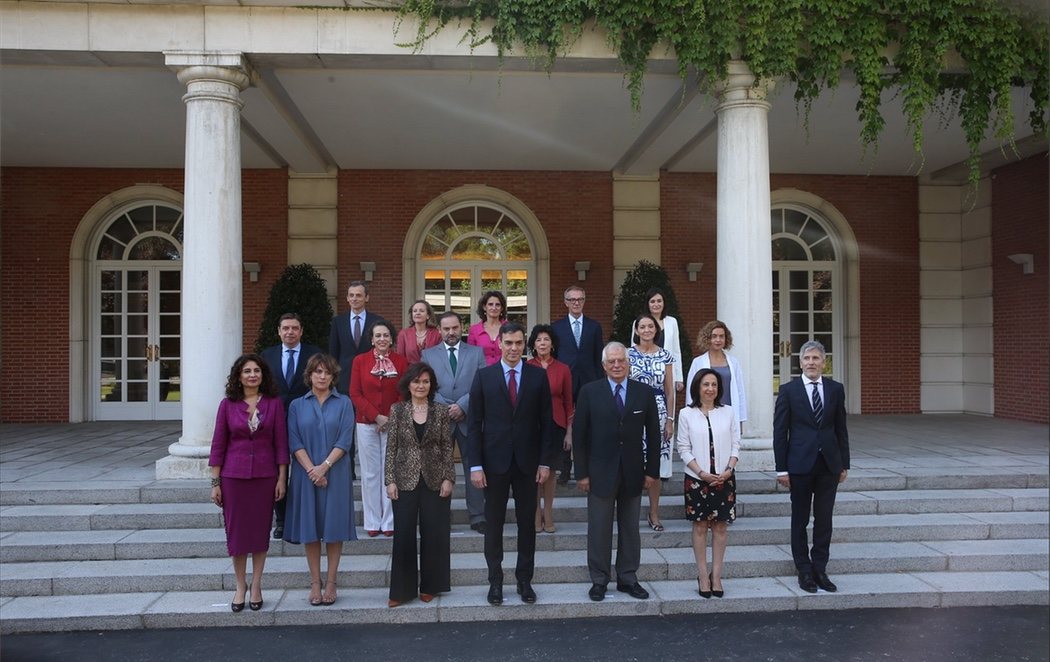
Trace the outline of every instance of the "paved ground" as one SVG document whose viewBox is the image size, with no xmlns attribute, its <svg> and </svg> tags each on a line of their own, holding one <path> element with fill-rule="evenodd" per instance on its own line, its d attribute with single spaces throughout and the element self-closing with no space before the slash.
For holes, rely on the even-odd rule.
<svg viewBox="0 0 1050 662">
<path fill-rule="evenodd" d="M 933 662 L 960 660 L 1050 661 L 1049 607 L 985 607 L 940 609 L 877 609 L 659 617 L 616 618 L 529 622 L 496 622 L 447 624 L 365 625 L 95 632 L 5 636 L 0 644 L 3 662 L 95 661 L 108 660 L 155 662 L 198 660 L 348 660 L 352 659 L 499 660 L 734 660 L 790 662 L 892 660 L 896 662 Z"/>
<path fill-rule="evenodd" d="M 34 482 L 41 483 L 76 483 L 93 480 L 146 484 L 155 481 L 155 461 L 167 455 L 167 446 L 177 441 L 180 433 L 180 421 L 166 422 L 98 422 L 75 424 L 9 424 L 0 426 L 0 483 Z M 997 461 L 995 456 L 1004 454 L 1043 455 L 1050 449 L 1050 426 L 1005 419 L 967 415 L 855 415 L 849 417 L 852 467 L 858 469 L 913 467 L 973 466 L 979 462 L 993 471 Z"/>
</svg>

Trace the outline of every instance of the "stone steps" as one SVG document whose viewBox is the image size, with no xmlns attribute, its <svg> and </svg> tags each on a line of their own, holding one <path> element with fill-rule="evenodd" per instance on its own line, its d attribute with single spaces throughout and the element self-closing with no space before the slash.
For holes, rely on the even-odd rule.
<svg viewBox="0 0 1050 662">
<path fill-rule="evenodd" d="M 29 562 L 7 565 L 0 583 L 0 596 L 80 595 L 108 593 L 233 590 L 235 585 L 230 558 L 152 559 L 92 561 Z M 829 571 L 833 575 L 875 572 L 1002 571 L 1036 571 L 1049 569 L 1046 539 L 994 539 L 986 540 L 950 540 L 931 542 L 888 542 L 836 543 Z M 793 573 L 790 545 L 733 545 L 731 541 L 724 572 L 725 578 L 768 577 Z M 690 547 L 643 548 L 638 576 L 641 581 L 690 580 L 696 576 L 694 555 Z M 581 583 L 589 581 L 581 550 L 537 551 L 535 583 L 540 584 Z M 348 555 L 342 560 L 338 584 L 350 588 L 380 588 L 388 586 L 390 558 L 388 553 Z M 303 558 L 274 556 L 266 560 L 266 587 L 296 589 L 308 585 L 307 569 Z M 483 552 L 459 552 L 452 555 L 452 586 L 485 585 L 487 573 Z M 513 585 L 514 552 L 507 553 L 505 584 Z"/>
<path fill-rule="evenodd" d="M 587 598 L 588 582 L 537 585 L 538 601 L 535 605 L 520 604 L 509 585 L 504 606 L 496 608 L 485 604 L 486 585 L 457 586 L 428 605 L 415 601 L 393 610 L 386 607 L 387 588 L 343 588 L 335 606 L 309 607 L 306 589 L 266 588 L 262 611 L 233 613 L 229 610 L 230 590 L 158 591 L 55 596 L 31 596 L 0 599 L 0 633 L 52 631 L 316 624 L 449 622 L 577 618 L 611 616 L 895 607 L 937 607 L 1018 604 L 1047 605 L 1049 571 L 1020 571 L 955 572 L 951 571 L 877 572 L 834 575 L 839 592 L 810 594 L 800 591 L 793 574 L 748 578 L 725 578 L 726 598 L 701 600 L 691 579 L 642 581 L 652 597 L 641 602 L 611 590 L 603 603 L 592 603 Z"/>
<path fill-rule="evenodd" d="M 206 502 L 193 503 L 178 502 L 174 503 L 65 504 L 9 506 L 0 508 L 0 531 L 94 531 L 118 529 L 174 529 L 219 528 L 223 526 L 220 512 L 213 504 Z M 998 488 L 961 490 L 889 490 L 841 493 L 837 498 L 835 512 L 840 515 L 952 512 L 962 507 L 972 512 L 1043 511 L 1050 510 L 1050 488 Z M 737 509 L 738 518 L 763 517 L 787 517 L 791 514 L 788 494 L 741 494 Z M 556 522 L 586 522 L 586 496 L 565 496 L 555 498 Z M 661 498 L 661 519 L 673 520 L 682 518 L 682 496 Z M 463 499 L 452 499 L 452 524 L 469 524 Z M 361 508 L 355 508 L 356 521 L 360 529 L 362 520 Z M 513 509 L 509 509 L 507 521 L 515 521 Z M 643 496 L 643 513 L 647 511 L 647 498 Z"/>
<path fill-rule="evenodd" d="M 21 531 L 0 535 L 0 563 L 173 558 L 177 559 L 226 557 L 225 533 L 218 527 L 205 529 L 117 529 L 93 531 Z M 835 518 L 834 542 L 916 541 L 1049 538 L 1050 522 L 1046 511 L 926 513 L 890 515 L 843 515 Z M 731 527 L 732 545 L 759 545 L 782 544 L 788 540 L 790 522 L 785 516 L 740 518 Z M 568 522 L 559 525 L 557 533 L 537 535 L 537 550 L 544 551 L 584 550 L 586 546 L 586 523 Z M 642 548 L 691 547 L 691 524 L 684 520 L 667 519 L 664 532 L 656 533 L 642 526 Z M 451 538 L 452 552 L 482 552 L 484 538 L 463 525 L 454 525 Z M 344 543 L 344 554 L 351 556 L 367 554 L 389 554 L 390 540 L 382 537 L 372 539 L 366 538 Z M 273 556 L 302 556 L 303 546 L 272 540 L 269 553 Z M 514 525 L 505 529 L 505 549 L 513 551 L 516 545 Z"/>
</svg>

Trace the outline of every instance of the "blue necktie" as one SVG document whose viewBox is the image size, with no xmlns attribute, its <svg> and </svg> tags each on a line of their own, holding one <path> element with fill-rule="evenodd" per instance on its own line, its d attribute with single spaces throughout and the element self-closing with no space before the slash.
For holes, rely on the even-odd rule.
<svg viewBox="0 0 1050 662">
<path fill-rule="evenodd" d="M 621 384 L 617 384 L 615 388 L 615 399 L 618 410 L 618 413 L 622 416 L 625 408 L 625 404 L 623 399 L 622 392 L 623 388 Z"/>
<path fill-rule="evenodd" d="M 295 356 L 296 350 L 292 349 L 288 349 L 288 357 L 284 376 L 287 385 L 291 386 L 294 378 L 295 370 Z"/>
</svg>

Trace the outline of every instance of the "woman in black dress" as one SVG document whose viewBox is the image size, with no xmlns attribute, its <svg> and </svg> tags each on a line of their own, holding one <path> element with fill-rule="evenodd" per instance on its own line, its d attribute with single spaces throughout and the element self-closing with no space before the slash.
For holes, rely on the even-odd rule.
<svg viewBox="0 0 1050 662">
<path fill-rule="evenodd" d="M 714 369 L 706 368 L 698 372 L 690 385 L 691 404 L 680 413 L 676 448 L 685 465 L 685 496 L 686 518 L 693 522 L 693 546 L 698 572 L 698 591 L 703 598 L 722 597 L 724 593 L 721 578 L 727 541 L 727 525 L 735 519 L 735 467 L 738 461 L 740 446 L 740 427 L 732 407 L 720 404 L 723 390 L 720 375 Z M 709 570 L 707 559 L 707 530 L 712 531 L 712 558 Z"/>
</svg>

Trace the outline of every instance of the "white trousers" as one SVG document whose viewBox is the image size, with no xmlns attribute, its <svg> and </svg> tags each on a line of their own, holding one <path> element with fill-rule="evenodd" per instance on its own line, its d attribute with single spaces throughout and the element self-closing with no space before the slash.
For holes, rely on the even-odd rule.
<svg viewBox="0 0 1050 662">
<path fill-rule="evenodd" d="M 357 449 L 360 468 L 361 496 L 363 511 L 363 526 L 366 531 L 394 531 L 392 504 L 387 494 L 384 482 L 384 468 L 387 446 L 387 432 L 380 432 L 377 425 L 357 423 L 356 428 Z"/>
</svg>

